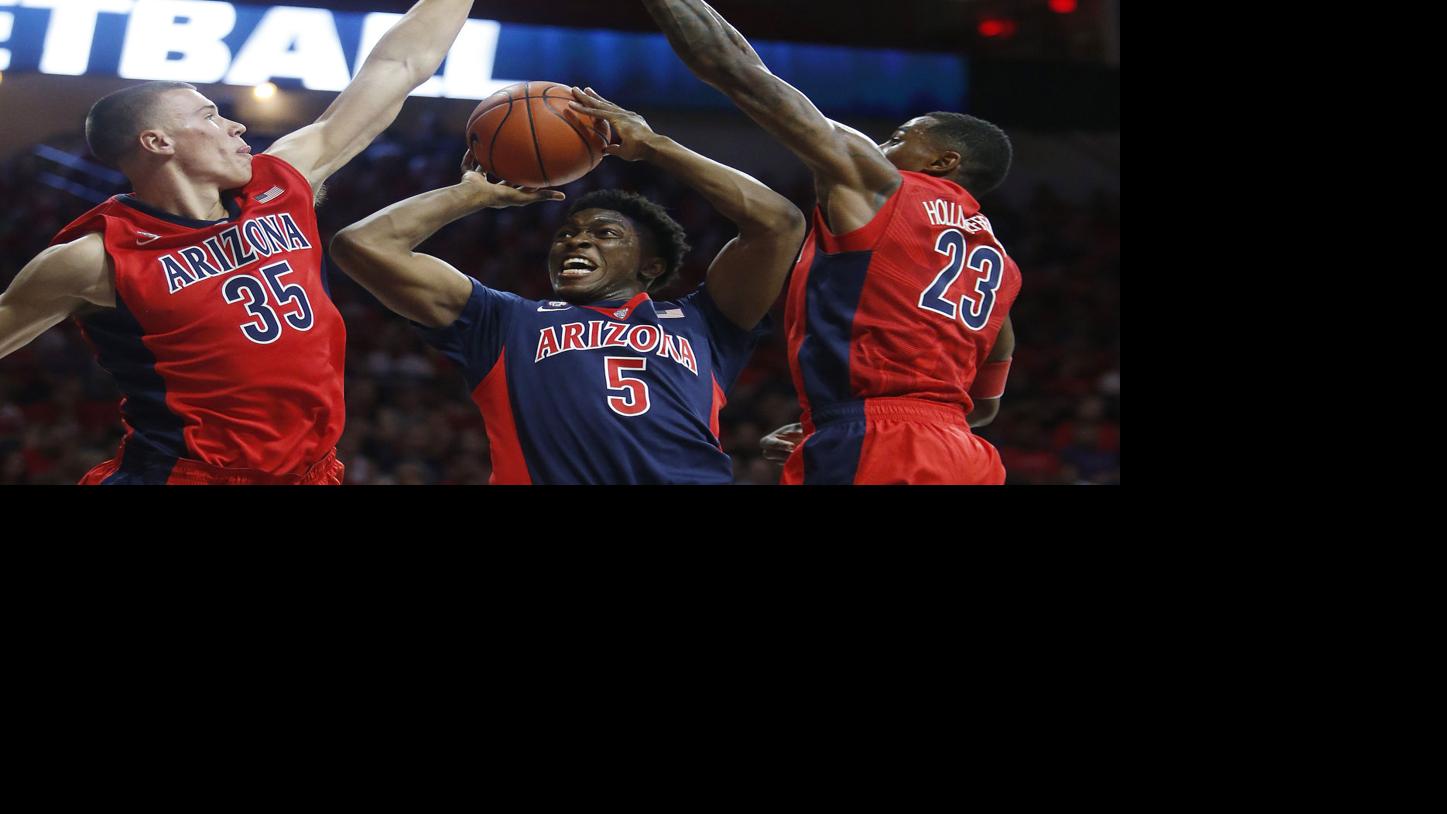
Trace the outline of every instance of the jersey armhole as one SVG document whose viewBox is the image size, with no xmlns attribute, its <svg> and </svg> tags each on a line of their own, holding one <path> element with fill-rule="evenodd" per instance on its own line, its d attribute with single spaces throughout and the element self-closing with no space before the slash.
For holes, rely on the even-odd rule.
<svg viewBox="0 0 1447 814">
<path fill-rule="evenodd" d="M 308 193 L 308 199 L 314 202 L 316 193 L 309 181 L 301 171 L 279 156 L 268 153 L 255 156 L 254 160 L 265 159 L 275 163 L 278 170 L 289 175 L 295 180 L 301 183 Z"/>
<path fill-rule="evenodd" d="M 827 253 L 854 252 L 871 250 L 877 244 L 890 223 L 906 185 L 906 180 L 902 176 L 900 184 L 868 223 L 850 232 L 840 235 L 834 234 L 829 228 L 823 213 L 822 205 L 816 204 L 814 212 L 815 230 L 817 234 L 819 247 Z"/>
</svg>

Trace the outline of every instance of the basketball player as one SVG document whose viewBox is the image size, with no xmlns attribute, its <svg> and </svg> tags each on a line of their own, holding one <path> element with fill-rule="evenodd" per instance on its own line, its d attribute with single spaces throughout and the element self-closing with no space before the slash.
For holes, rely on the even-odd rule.
<svg viewBox="0 0 1447 814">
<path fill-rule="evenodd" d="M 659 206 L 638 195 L 614 190 L 593 191 L 575 201 L 554 237 L 547 262 L 556 300 L 534 301 L 485 287 L 440 259 L 412 250 L 443 226 L 478 210 L 564 199 L 562 192 L 508 187 L 466 170 L 459 184 L 406 199 L 341 231 L 332 242 L 333 260 L 388 307 L 422 327 L 424 339 L 463 367 L 471 394 L 482 413 L 490 441 L 494 484 L 731 484 L 732 464 L 720 447 L 718 413 L 764 328 L 761 323 L 777 297 L 804 235 L 804 219 L 797 207 L 753 178 L 704 157 L 653 131 L 643 119 L 591 92 L 573 88 L 575 110 L 607 120 L 619 142 L 604 151 L 629 161 L 646 160 L 682 179 L 738 226 L 739 233 L 712 261 L 705 284 L 675 302 L 651 299 L 675 276 L 688 249 L 683 229 Z"/>
<path fill-rule="evenodd" d="M 1008 137 L 994 125 L 959 113 L 935 112 L 906 121 L 881 145 L 823 116 L 804 95 L 771 73 L 743 37 L 703 0 L 643 0 L 682 60 L 704 81 L 720 91 L 803 160 L 814 173 L 818 205 L 789 289 L 785 317 L 791 369 L 803 412 L 798 434 L 781 427 L 765 444 L 766 455 L 793 445 L 782 475 L 782 483 L 924 483 L 997 484 L 1005 480 L 997 450 L 969 430 L 994 418 L 1015 344 L 1008 313 L 1021 285 L 1020 273 L 995 237 L 974 196 L 990 191 L 1004 180 L 1012 155 Z"/>
<path fill-rule="evenodd" d="M 341 484 L 344 469 L 333 449 L 343 429 L 344 326 L 326 291 L 313 197 L 326 179 L 361 151 L 394 120 L 408 94 L 433 75 L 466 20 L 472 0 L 419 0 L 379 42 L 355 77 L 316 122 L 278 140 L 268 152 L 254 157 L 242 137 L 247 128 L 220 115 L 215 104 L 185 82 L 151 82 L 126 88 L 96 101 L 86 120 L 86 138 L 94 156 L 125 173 L 135 191 L 109 199 L 65 227 L 0 296 L 0 357 L 11 353 L 67 317 L 74 317 L 125 396 L 121 406 L 126 433 L 117 456 L 87 473 L 81 484 Z"/>
</svg>

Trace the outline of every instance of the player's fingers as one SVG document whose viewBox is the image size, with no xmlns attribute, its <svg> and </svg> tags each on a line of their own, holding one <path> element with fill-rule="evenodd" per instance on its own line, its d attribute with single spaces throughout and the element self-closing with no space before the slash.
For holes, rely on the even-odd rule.
<svg viewBox="0 0 1447 814">
<path fill-rule="evenodd" d="M 611 121 L 618 115 L 618 111 L 608 110 L 582 104 L 575 101 L 569 103 L 569 107 L 578 112 Z"/>
<path fill-rule="evenodd" d="M 575 101 L 585 105 L 607 109 L 610 108 L 616 108 L 617 106 L 605 99 L 595 94 L 591 94 L 577 87 L 573 87 L 572 91 Z"/>
</svg>

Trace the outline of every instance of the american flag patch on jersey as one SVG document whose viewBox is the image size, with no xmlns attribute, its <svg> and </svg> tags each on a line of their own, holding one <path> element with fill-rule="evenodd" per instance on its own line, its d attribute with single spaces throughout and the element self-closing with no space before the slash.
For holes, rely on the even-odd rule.
<svg viewBox="0 0 1447 814">
<path fill-rule="evenodd" d="M 273 186 L 272 188 L 254 198 L 255 202 L 260 203 L 265 203 L 275 198 L 285 191 L 279 186 Z"/>
<path fill-rule="evenodd" d="M 684 318 L 683 310 L 675 308 L 658 311 L 656 315 L 660 318 Z"/>
</svg>

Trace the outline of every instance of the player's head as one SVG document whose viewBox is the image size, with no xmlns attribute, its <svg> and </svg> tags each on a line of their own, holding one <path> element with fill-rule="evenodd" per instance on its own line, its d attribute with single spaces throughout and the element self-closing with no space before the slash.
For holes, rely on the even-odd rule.
<svg viewBox="0 0 1447 814">
<path fill-rule="evenodd" d="M 548 260 L 550 277 L 557 296 L 565 301 L 582 302 L 631 297 L 641 291 L 659 291 L 675 278 L 689 248 L 684 230 L 662 207 L 637 194 L 616 190 L 599 190 L 583 195 L 574 202 L 554 237 Z"/>
<path fill-rule="evenodd" d="M 1012 148 L 1009 138 L 999 127 L 978 118 L 964 114 L 939 111 L 914 118 L 897 128 L 889 140 L 880 145 L 886 156 L 898 169 L 940 176 L 956 182 L 974 194 L 984 194 L 999 186 L 1008 172 L 1012 158 Z"/>
<path fill-rule="evenodd" d="M 86 121 L 86 138 L 91 151 L 100 161 L 130 174 L 150 172 L 155 166 L 173 163 L 187 178 L 202 182 L 214 182 L 222 190 L 242 186 L 251 179 L 251 156 L 241 136 L 247 128 L 221 116 L 215 105 L 187 82 L 154 81 L 128 87 L 101 98 L 91 108 Z"/>
</svg>

